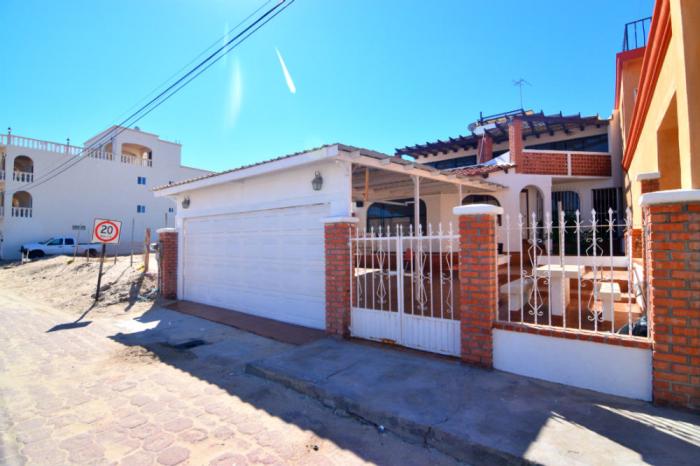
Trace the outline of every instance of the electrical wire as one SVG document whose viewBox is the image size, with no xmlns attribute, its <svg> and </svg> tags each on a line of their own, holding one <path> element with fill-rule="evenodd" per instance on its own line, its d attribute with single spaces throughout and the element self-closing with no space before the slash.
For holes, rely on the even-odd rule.
<svg viewBox="0 0 700 466">
<path fill-rule="evenodd" d="M 241 44 L 266 24 L 293 4 L 295 0 L 279 0 L 277 4 L 268 10 L 242 31 L 212 53 L 169 86 L 102 137 L 100 140 L 85 148 L 74 158 L 54 168 L 25 188 L 25 190 L 33 189 L 47 182 L 65 172 L 85 159 L 90 158 L 84 154 L 95 151 L 149 114 L 169 99 L 226 55 Z M 209 46 L 200 56 L 213 47 Z M 249 18 L 256 13 L 254 12 L 246 18 Z M 245 23 L 246 19 L 239 24 Z M 260 11 L 261 7 L 255 11 Z"/>
</svg>

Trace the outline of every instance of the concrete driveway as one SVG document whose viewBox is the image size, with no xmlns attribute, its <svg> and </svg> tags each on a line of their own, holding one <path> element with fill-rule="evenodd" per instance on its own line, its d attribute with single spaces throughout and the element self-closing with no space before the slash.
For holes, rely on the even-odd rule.
<svg viewBox="0 0 700 466">
<path fill-rule="evenodd" d="M 69 315 L 15 296 L 5 289 L 0 295 L 0 440 L 0 464 L 60 465 L 65 464 L 176 465 L 317 464 L 321 465 L 382 464 L 416 465 L 457 463 L 454 459 L 420 444 L 408 443 L 391 434 L 330 409 L 301 394 L 244 372 L 245 363 L 290 350 L 288 345 L 157 307 L 137 319 L 129 317 L 101 317 L 91 321 L 90 313 L 78 324 Z"/>
</svg>

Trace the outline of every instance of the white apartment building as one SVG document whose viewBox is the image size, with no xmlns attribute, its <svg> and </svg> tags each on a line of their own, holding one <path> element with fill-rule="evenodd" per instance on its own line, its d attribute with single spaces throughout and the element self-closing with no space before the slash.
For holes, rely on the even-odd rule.
<svg viewBox="0 0 700 466">
<path fill-rule="evenodd" d="M 45 240 L 52 236 L 71 235 L 78 237 L 80 242 L 89 242 L 95 217 L 122 220 L 122 230 L 119 252 L 126 253 L 132 249 L 132 224 L 134 249 L 138 251 L 143 243 L 145 228 L 151 228 L 155 236 L 155 229 L 174 225 L 175 204 L 167 198 L 155 198 L 151 188 L 210 173 L 206 171 L 181 165 L 181 144 L 160 139 L 157 135 L 136 129 L 111 127 L 84 142 L 91 150 L 87 152 L 81 147 L 24 137 L 13 134 L 0 134 L 0 259 L 15 259 L 20 257 L 20 247 L 22 243 Z M 51 179 L 46 178 L 70 165 L 68 169 Z M 78 157 L 84 158 L 74 165 L 70 161 Z"/>
</svg>

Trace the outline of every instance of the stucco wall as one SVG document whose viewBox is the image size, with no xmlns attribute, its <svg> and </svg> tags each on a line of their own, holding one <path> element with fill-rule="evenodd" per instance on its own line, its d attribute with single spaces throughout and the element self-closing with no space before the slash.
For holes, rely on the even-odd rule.
<svg viewBox="0 0 700 466">
<path fill-rule="evenodd" d="M 12 194 L 30 185 L 12 181 L 12 169 L 15 157 L 25 155 L 32 159 L 34 167 L 34 176 L 37 180 L 74 156 L 10 145 L 4 149 L 7 155 L 5 163 L 6 176 L 4 198 L 5 214 L 0 220 L 0 228 L 3 238 L 0 256 L 5 259 L 15 259 L 19 257 L 19 248 L 22 243 L 44 240 L 56 235 L 74 235 L 72 225 L 86 225 L 86 230 L 80 233 L 80 242 L 89 242 L 90 230 L 95 217 L 122 220 L 123 228 L 119 250 L 122 254 L 131 250 L 132 218 L 134 222 L 134 240 L 137 251 L 143 242 L 145 228 L 150 227 L 154 233 L 156 228 L 174 225 L 175 213 L 168 210 L 175 207 L 174 201 L 164 198 L 155 198 L 151 189 L 156 186 L 200 175 L 206 171 L 180 166 L 180 146 L 144 136 L 144 142 L 153 149 L 153 167 L 147 167 L 121 163 L 118 158 L 114 161 L 86 158 L 62 174 L 45 183 L 30 189 L 33 210 L 31 219 L 11 217 Z M 139 176 L 146 177 L 146 185 L 136 184 Z M 137 205 L 145 205 L 146 213 L 137 213 Z"/>
</svg>

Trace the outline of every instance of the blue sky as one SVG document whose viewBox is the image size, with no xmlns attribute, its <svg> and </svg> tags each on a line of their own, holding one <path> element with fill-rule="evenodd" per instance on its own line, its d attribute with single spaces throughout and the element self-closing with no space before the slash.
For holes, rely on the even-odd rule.
<svg viewBox="0 0 700 466">
<path fill-rule="evenodd" d="M 489 114 L 519 108 L 518 90 L 512 80 L 523 77 L 533 85 L 524 87 L 524 105 L 537 111 L 609 115 L 613 106 L 615 54 L 620 50 L 624 23 L 652 14 L 653 0 L 522 1 L 300 0 L 164 105 L 137 124 L 143 129 L 183 143 L 183 164 L 220 170 L 332 142 L 343 142 L 389 153 L 398 147 L 465 133 L 480 111 Z M 79 143 L 117 121 L 118 117 L 264 1 L 262 0 L 2 0 L 3 26 L 0 30 L 0 43 L 4 44 L 0 86 L 0 129 L 11 125 L 14 133 L 36 138 Z M 280 51 L 297 91 L 291 94 L 276 51 Z"/>
</svg>

